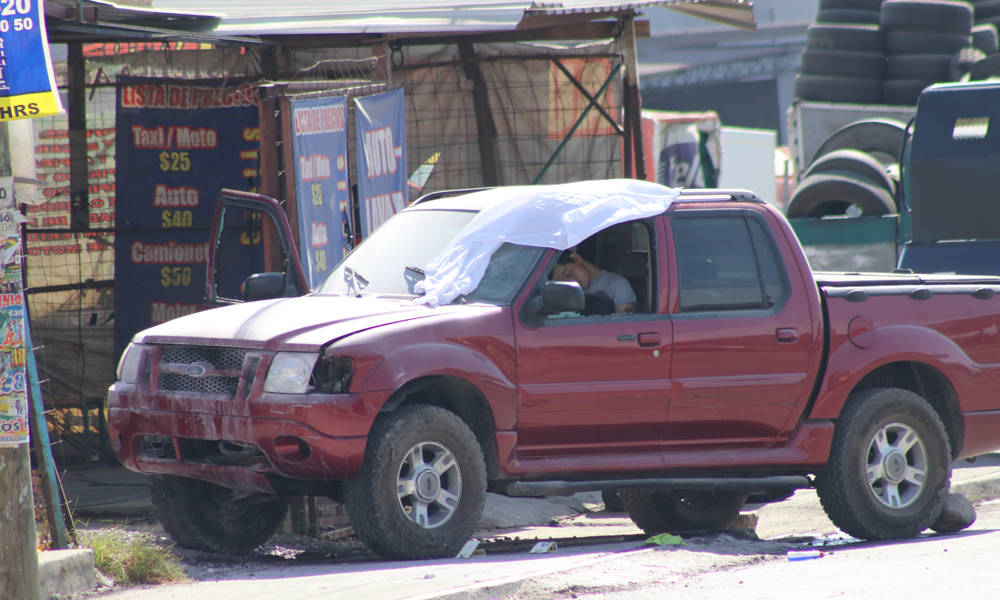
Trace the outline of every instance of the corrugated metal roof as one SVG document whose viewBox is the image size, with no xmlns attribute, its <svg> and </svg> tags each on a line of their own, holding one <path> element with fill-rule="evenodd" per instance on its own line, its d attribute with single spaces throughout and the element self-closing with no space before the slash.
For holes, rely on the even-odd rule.
<svg viewBox="0 0 1000 600">
<path fill-rule="evenodd" d="M 710 20 L 746 29 L 755 29 L 751 3 L 745 0 L 663 0 L 656 2 L 602 2 L 598 0 L 565 0 L 561 2 L 498 2 L 494 0 L 464 0 L 453 2 L 442 0 L 432 3 L 425 0 L 369 0 L 360 5 L 354 3 L 350 8 L 333 5 L 327 0 L 298 0 L 275 2 L 255 2 L 249 0 L 155 0 L 155 7 L 159 10 L 221 17 L 215 33 L 229 35 L 267 35 L 384 33 L 398 34 L 433 31 L 443 33 L 459 33 L 514 30 L 527 15 L 568 15 L 586 13 L 603 13 L 656 6 L 661 6 Z"/>
</svg>

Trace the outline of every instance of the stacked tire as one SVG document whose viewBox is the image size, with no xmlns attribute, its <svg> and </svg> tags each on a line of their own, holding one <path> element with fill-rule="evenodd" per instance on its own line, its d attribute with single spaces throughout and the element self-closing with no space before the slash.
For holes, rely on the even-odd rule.
<svg viewBox="0 0 1000 600">
<path fill-rule="evenodd" d="M 883 33 L 886 62 L 886 76 L 883 87 L 882 99 L 885 104 L 915 105 L 922 90 L 934 83 L 950 81 L 963 64 L 971 65 L 978 58 L 975 54 L 957 59 L 962 49 L 972 45 L 973 6 L 967 2 L 956 0 L 886 0 L 881 6 L 880 25 Z M 958 64 L 954 60 L 965 60 Z"/>
<path fill-rule="evenodd" d="M 794 83 L 794 95 L 798 98 L 812 101 L 875 104 L 880 102 L 884 72 L 883 39 L 877 24 L 881 0 L 821 0 L 816 24 L 808 27 L 806 49 L 802 52 L 800 72 Z"/>
<path fill-rule="evenodd" d="M 818 13 L 815 22 L 822 24 L 863 24 L 878 25 L 880 21 L 880 9 L 883 0 L 820 0 Z"/>
<path fill-rule="evenodd" d="M 973 46 L 984 53 L 986 57 L 972 66 L 970 70 L 972 80 L 980 80 L 995 76 L 1000 75 L 1000 56 L 998 56 L 998 47 L 1000 47 L 1000 35 L 998 35 L 998 26 L 1000 26 L 1000 3 L 996 0 L 974 0 L 973 4 L 975 25 L 972 30 Z"/>
<path fill-rule="evenodd" d="M 889 160 L 896 156 L 903 137 L 904 124 L 886 120 L 872 120 L 853 123 L 838 131 L 821 146 L 789 201 L 786 211 L 788 218 L 817 218 L 837 216 L 879 216 L 897 212 L 894 200 L 897 184 L 876 156 Z"/>
</svg>

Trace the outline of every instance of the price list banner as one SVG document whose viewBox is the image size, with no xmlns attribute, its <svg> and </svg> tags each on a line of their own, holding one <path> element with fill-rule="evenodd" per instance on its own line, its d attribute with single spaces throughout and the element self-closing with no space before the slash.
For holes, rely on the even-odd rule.
<svg viewBox="0 0 1000 600">
<path fill-rule="evenodd" d="M 356 98 L 356 118 L 358 189 L 363 236 L 367 236 L 391 216 L 408 206 L 407 167 L 405 152 L 405 109 L 403 88 L 366 97 Z"/>
<path fill-rule="evenodd" d="M 135 333 L 154 325 L 198 311 L 203 296 L 211 225 L 220 191 L 224 188 L 256 192 L 259 187 L 259 121 L 257 88 L 248 84 L 224 85 L 220 83 L 190 80 L 154 80 L 122 78 L 117 97 L 117 173 L 115 288 L 115 351 L 119 356 Z M 242 258 L 241 269 L 264 261 L 261 235 L 243 237 L 247 252 Z"/>
<path fill-rule="evenodd" d="M 61 113 L 62 109 L 50 58 L 41 0 L 0 0 L 0 121 L 39 117 Z"/>
<path fill-rule="evenodd" d="M 302 262 L 306 269 L 310 287 L 315 289 L 342 259 L 344 250 L 343 223 L 349 199 L 347 157 L 348 140 L 346 128 L 347 102 L 346 96 L 292 102 L 293 122 L 293 147 L 295 156 L 296 200 L 299 228 L 298 244 Z"/>
</svg>

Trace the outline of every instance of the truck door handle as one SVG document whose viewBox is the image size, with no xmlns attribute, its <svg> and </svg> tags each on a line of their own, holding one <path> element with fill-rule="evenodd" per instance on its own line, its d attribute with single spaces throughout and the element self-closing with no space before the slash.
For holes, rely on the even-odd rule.
<svg viewBox="0 0 1000 600">
<path fill-rule="evenodd" d="M 638 333 L 638 344 L 641 346 L 660 346 L 660 333 Z"/>
<path fill-rule="evenodd" d="M 776 338 L 779 343 L 792 343 L 798 340 L 798 336 L 796 328 L 780 328 L 776 330 Z"/>
</svg>

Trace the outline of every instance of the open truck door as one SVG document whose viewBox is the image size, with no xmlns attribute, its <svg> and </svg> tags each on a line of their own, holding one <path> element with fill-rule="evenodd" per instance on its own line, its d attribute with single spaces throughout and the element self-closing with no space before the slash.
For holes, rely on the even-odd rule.
<svg viewBox="0 0 1000 600">
<path fill-rule="evenodd" d="M 310 291 L 302 267 L 289 222 L 284 210 L 274 198 L 258 194 L 222 189 L 213 220 L 210 241 L 211 247 L 206 274 L 205 307 L 212 307 L 270 298 L 302 296 Z"/>
</svg>

